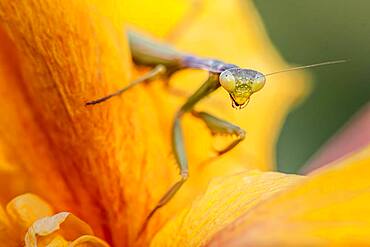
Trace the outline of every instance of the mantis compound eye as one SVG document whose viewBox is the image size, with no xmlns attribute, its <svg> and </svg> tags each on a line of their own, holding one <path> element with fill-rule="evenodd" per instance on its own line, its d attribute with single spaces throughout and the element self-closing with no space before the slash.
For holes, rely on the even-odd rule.
<svg viewBox="0 0 370 247">
<path fill-rule="evenodd" d="M 234 76 L 231 71 L 227 70 L 226 70 L 222 72 L 219 77 L 219 81 L 221 85 L 226 91 L 230 92 L 234 91 L 234 90 L 236 86 L 236 81 Z"/>
<path fill-rule="evenodd" d="M 264 75 L 260 73 L 257 73 L 254 79 L 253 78 L 251 85 L 250 83 L 251 89 L 253 93 L 258 91 L 262 89 L 264 87 L 266 79 Z"/>
</svg>

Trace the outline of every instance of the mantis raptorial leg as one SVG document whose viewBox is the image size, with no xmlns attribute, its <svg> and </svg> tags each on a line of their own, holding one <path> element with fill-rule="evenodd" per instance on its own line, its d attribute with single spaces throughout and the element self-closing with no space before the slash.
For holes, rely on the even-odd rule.
<svg viewBox="0 0 370 247">
<path fill-rule="evenodd" d="M 245 136 L 245 131 L 239 127 L 233 124 L 205 112 L 202 112 L 192 111 L 192 115 L 204 121 L 210 131 L 211 131 L 212 135 L 222 134 L 231 135 L 235 135 L 237 138 L 224 148 L 221 150 L 217 150 L 217 154 L 220 155 L 224 154 L 232 149 L 243 140 L 244 140 Z"/>
</svg>

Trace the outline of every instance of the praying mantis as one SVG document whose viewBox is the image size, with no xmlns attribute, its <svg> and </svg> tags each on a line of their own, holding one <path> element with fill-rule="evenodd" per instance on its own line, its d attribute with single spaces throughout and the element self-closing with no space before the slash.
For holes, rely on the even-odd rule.
<svg viewBox="0 0 370 247">
<path fill-rule="evenodd" d="M 194 107 L 197 103 L 221 87 L 228 92 L 232 103 L 232 107 L 236 109 L 241 109 L 245 107 L 249 101 L 252 94 L 256 93 L 264 87 L 267 76 L 283 72 L 327 65 L 346 62 L 346 60 L 337 60 L 296 67 L 268 74 L 264 74 L 254 70 L 241 68 L 236 65 L 227 63 L 214 59 L 203 58 L 196 56 L 182 53 L 165 44 L 159 43 L 130 30 L 127 34 L 129 41 L 130 48 L 134 62 L 139 65 L 148 66 L 152 68 L 149 72 L 134 80 L 128 85 L 108 95 L 98 99 L 86 102 L 86 105 L 94 105 L 105 101 L 111 98 L 122 94 L 135 86 L 159 77 L 168 78 L 174 73 L 183 69 L 189 68 L 205 70 L 209 72 L 208 79 L 192 94 L 188 97 L 184 103 L 175 114 L 172 127 L 172 147 L 175 158 L 180 171 L 180 179 L 174 183 L 162 197 L 157 204 L 148 215 L 142 229 L 144 229 L 156 211 L 165 205 L 172 199 L 189 177 L 188 164 L 185 148 L 181 124 L 181 120 L 185 113 L 190 113 L 204 122 L 212 134 L 224 134 L 236 136 L 234 140 L 223 149 L 216 152 L 220 155 L 224 154 L 236 147 L 245 137 L 245 131 L 239 127 L 235 125 L 210 114 L 205 112 L 196 111 Z"/>
</svg>

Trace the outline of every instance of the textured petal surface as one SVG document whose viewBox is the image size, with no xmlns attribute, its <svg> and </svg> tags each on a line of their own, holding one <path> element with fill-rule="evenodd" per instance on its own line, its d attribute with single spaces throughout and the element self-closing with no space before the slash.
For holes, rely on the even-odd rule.
<svg viewBox="0 0 370 247">
<path fill-rule="evenodd" d="M 370 245 L 370 217 L 369 213 L 370 207 L 370 145 L 360 152 L 336 163 L 318 170 L 291 188 L 260 204 L 251 210 L 238 220 L 219 232 L 210 243 L 209 246 L 264 246 L 268 245 L 277 246 L 364 246 Z"/>
<path fill-rule="evenodd" d="M 279 191 L 283 190 L 303 178 L 299 176 L 270 172 L 264 172 L 252 171 L 250 172 L 245 172 L 227 177 L 221 177 L 216 179 L 211 182 L 205 194 L 193 202 L 191 206 L 180 213 L 163 228 L 155 237 L 151 245 L 152 246 L 202 246 L 218 231 L 230 223 L 234 221 L 240 216 L 247 212 L 257 204 Z"/>
<path fill-rule="evenodd" d="M 17 133 L 20 126 L 27 126 L 29 131 L 33 131 L 29 127 L 30 125 L 27 121 L 17 122 L 20 118 L 27 118 L 23 111 L 13 111 L 14 108 L 11 105 L 17 102 L 21 107 L 22 103 L 22 97 L 17 84 L 20 76 L 19 71 L 17 68 L 18 64 L 16 57 L 16 49 L 4 31 L 1 25 L 0 30 L 0 103 L 2 106 L 0 110 L 2 116 L 7 116 L 0 119 L 0 132 L 2 137 L 0 143 L 0 188 L 5 188 L 0 190 L 0 203 L 5 204 L 11 200 L 15 196 L 25 191 L 25 187 L 29 186 L 26 174 L 22 171 L 22 167 L 17 165 L 16 159 L 20 158 L 22 154 L 21 153 L 19 140 L 13 140 L 13 138 L 18 137 Z"/>
<path fill-rule="evenodd" d="M 0 102 L 2 115 L 7 117 L 0 120 L 1 143 L 0 148 L 9 164 L 19 167 L 24 175 L 20 174 L 18 179 L 26 178 L 27 186 L 22 187 L 41 195 L 60 211 L 68 210 L 85 219 L 92 225 L 98 234 L 112 242 L 112 231 L 122 232 L 116 238 L 127 238 L 124 228 L 122 208 L 124 204 L 122 170 L 125 166 L 124 159 L 131 165 L 143 156 L 126 149 L 128 143 L 137 143 L 140 139 L 136 134 L 143 130 L 137 122 L 141 122 L 140 117 L 127 114 L 125 103 L 119 101 L 111 107 L 107 106 L 89 110 L 83 105 L 86 100 L 106 93 L 127 81 L 132 72 L 127 42 L 122 30 L 123 26 L 120 9 L 115 1 L 84 1 L 26 1 L 20 2 L 0 1 L 0 15 L 3 32 L 3 40 L 9 45 L 1 46 Z M 138 126 L 137 131 L 130 129 L 131 125 Z M 7 199 L 12 195 L 6 194 Z M 130 154 L 133 158 L 126 158 Z"/>
</svg>

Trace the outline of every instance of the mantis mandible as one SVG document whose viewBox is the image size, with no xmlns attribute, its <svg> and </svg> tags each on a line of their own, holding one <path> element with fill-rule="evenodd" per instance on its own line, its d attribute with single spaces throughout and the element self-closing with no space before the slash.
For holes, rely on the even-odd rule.
<svg viewBox="0 0 370 247">
<path fill-rule="evenodd" d="M 229 93 L 233 108 L 240 109 L 246 106 L 250 99 L 251 95 L 260 90 L 265 86 L 266 76 L 283 72 L 301 69 L 345 62 L 347 60 L 341 60 L 331 61 L 292 68 L 267 74 L 263 74 L 254 70 L 240 68 L 236 65 L 213 59 L 208 59 L 182 53 L 164 44 L 158 43 L 129 30 L 128 35 L 130 48 L 134 62 L 139 65 L 145 65 L 153 68 L 149 72 L 138 78 L 125 87 L 113 93 L 98 99 L 87 102 L 86 105 L 92 105 L 97 104 L 119 95 L 138 84 L 149 81 L 160 76 L 168 78 L 175 72 L 186 68 L 201 69 L 209 72 L 209 77 L 185 102 L 175 114 L 172 129 L 172 147 L 174 155 L 180 171 L 180 179 L 171 186 L 148 215 L 142 229 L 143 230 L 155 212 L 171 200 L 188 178 L 189 174 L 188 169 L 188 162 L 184 146 L 183 135 L 181 125 L 181 119 L 185 113 L 191 112 L 193 116 L 202 120 L 213 134 L 224 134 L 235 135 L 237 138 L 223 149 L 218 151 L 220 155 L 226 153 L 231 150 L 241 142 L 245 137 L 245 131 L 239 127 L 226 121 L 205 112 L 199 112 L 194 110 L 194 106 L 201 100 L 216 90 L 221 87 Z"/>
</svg>

